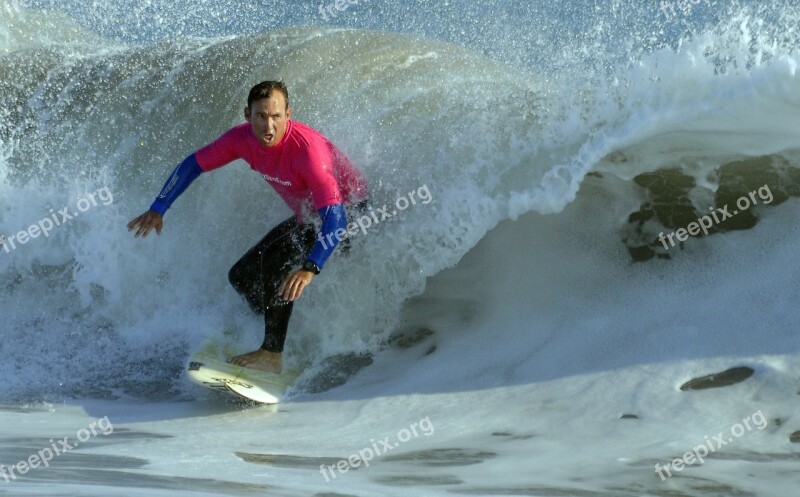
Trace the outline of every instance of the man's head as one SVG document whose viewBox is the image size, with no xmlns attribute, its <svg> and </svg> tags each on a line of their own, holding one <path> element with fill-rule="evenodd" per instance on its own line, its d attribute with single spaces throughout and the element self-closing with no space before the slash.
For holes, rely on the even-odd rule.
<svg viewBox="0 0 800 497">
<path fill-rule="evenodd" d="M 264 81 L 254 86 L 249 93 L 247 106 L 244 110 L 246 120 L 251 124 L 251 130 L 258 139 L 260 144 L 265 147 L 271 147 L 279 143 L 285 134 L 291 114 L 291 109 L 288 103 L 288 91 L 283 82 L 273 81 Z"/>
</svg>

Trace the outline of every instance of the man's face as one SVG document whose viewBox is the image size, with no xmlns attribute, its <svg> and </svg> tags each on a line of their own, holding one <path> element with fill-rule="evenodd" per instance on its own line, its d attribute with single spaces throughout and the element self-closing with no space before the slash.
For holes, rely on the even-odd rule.
<svg viewBox="0 0 800 497">
<path fill-rule="evenodd" d="M 245 108 L 245 118 L 251 125 L 252 131 L 263 147 L 273 147 L 282 139 L 286 131 L 288 121 L 291 116 L 291 108 L 287 108 L 285 97 L 280 91 L 273 90 L 268 98 L 264 98 L 253 102 L 250 108 Z"/>
</svg>

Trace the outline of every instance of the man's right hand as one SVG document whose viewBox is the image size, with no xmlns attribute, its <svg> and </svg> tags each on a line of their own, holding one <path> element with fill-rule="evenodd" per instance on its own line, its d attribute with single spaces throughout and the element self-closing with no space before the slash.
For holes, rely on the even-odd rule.
<svg viewBox="0 0 800 497">
<path fill-rule="evenodd" d="M 140 236 L 145 237 L 149 234 L 151 230 L 155 228 L 157 234 L 160 235 L 163 225 L 163 219 L 160 213 L 150 210 L 148 211 L 129 222 L 127 226 L 129 231 L 137 229 L 135 236 L 137 238 Z"/>
</svg>

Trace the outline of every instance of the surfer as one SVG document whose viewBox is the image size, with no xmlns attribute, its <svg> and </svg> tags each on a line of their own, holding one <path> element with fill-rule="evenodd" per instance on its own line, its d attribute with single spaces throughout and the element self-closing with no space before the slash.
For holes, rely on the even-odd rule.
<svg viewBox="0 0 800 497">
<path fill-rule="evenodd" d="M 341 239 L 336 234 L 347 227 L 347 208 L 364 208 L 367 196 L 366 182 L 363 176 L 335 146 L 320 133 L 307 125 L 291 120 L 288 89 L 282 81 L 264 81 L 250 89 L 244 114 L 246 122 L 231 128 L 215 141 L 191 154 L 176 167 L 148 211 L 129 222 L 128 231 L 136 230 L 135 237 L 145 237 L 154 229 L 159 236 L 163 227 L 163 215 L 172 204 L 200 174 L 219 168 L 237 159 L 243 159 L 267 181 L 293 211 L 294 215 L 276 226 L 233 265 L 229 272 L 229 280 L 234 289 L 244 297 L 254 311 L 265 316 L 265 337 L 260 349 L 228 359 L 231 363 L 255 369 L 281 373 L 282 355 L 293 304 L 321 270 Z M 314 223 L 314 210 L 321 220 L 319 233 Z M 323 243 L 325 239 L 336 240 L 333 244 Z"/>
</svg>

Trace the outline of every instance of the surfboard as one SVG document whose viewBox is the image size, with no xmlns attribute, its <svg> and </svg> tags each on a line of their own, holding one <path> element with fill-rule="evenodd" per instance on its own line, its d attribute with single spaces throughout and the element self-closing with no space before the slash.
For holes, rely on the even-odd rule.
<svg viewBox="0 0 800 497">
<path fill-rule="evenodd" d="M 228 363 L 226 358 L 238 355 L 231 350 L 230 345 L 226 345 L 215 339 L 210 339 L 190 356 L 186 369 L 187 375 L 190 380 L 198 385 L 261 403 L 270 404 L 280 403 L 287 390 L 299 376 L 298 372 L 286 371 L 280 374 L 268 373 Z"/>
</svg>

